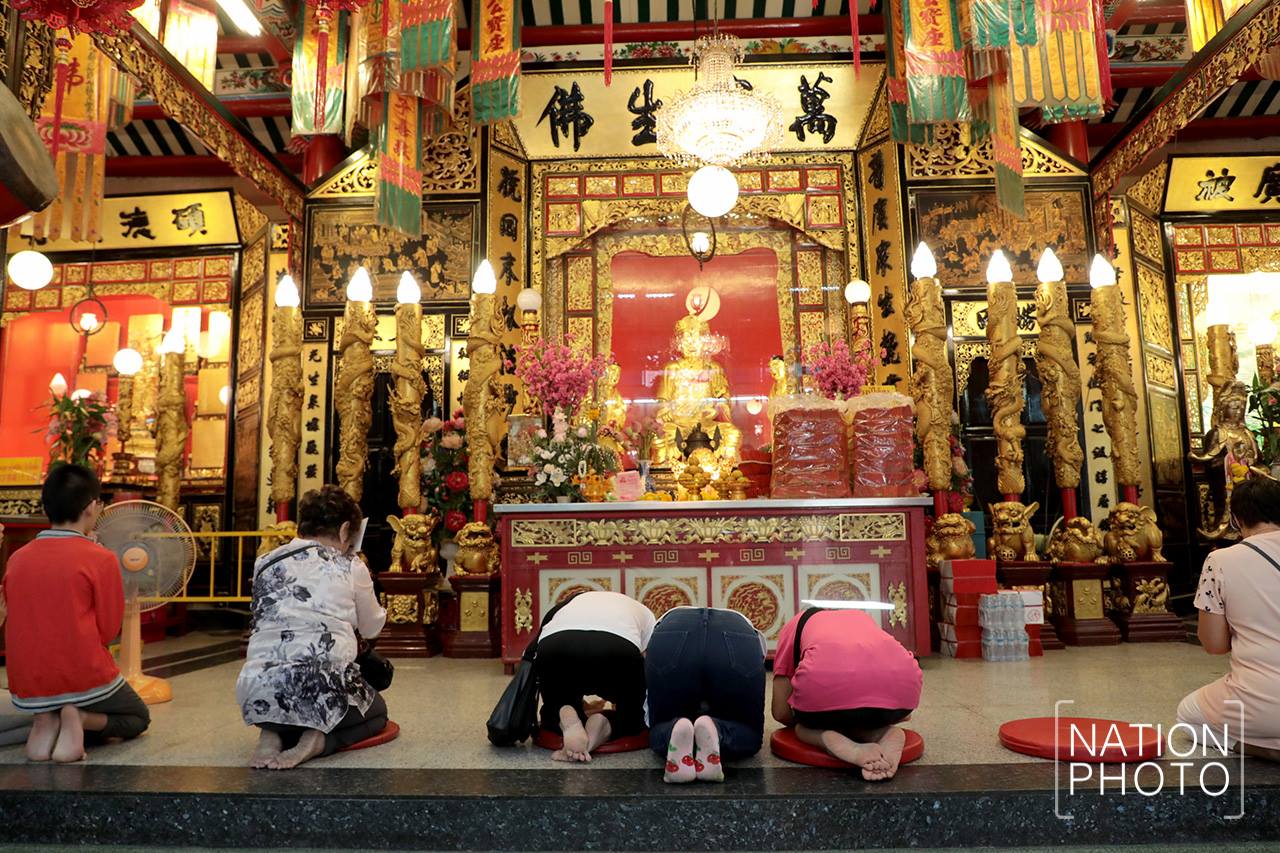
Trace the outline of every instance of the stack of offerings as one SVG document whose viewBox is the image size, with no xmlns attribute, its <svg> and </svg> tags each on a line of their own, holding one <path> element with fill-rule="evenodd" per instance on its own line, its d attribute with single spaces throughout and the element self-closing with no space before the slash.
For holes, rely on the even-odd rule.
<svg viewBox="0 0 1280 853">
<path fill-rule="evenodd" d="M 940 568 L 940 593 L 942 597 L 942 621 L 938 624 L 940 637 L 941 652 L 951 657 L 977 659 L 982 657 L 982 630 L 979 618 L 979 600 L 984 594 L 997 592 L 995 561 L 979 559 L 943 561 Z"/>
<path fill-rule="evenodd" d="M 1044 594 L 1042 590 L 1036 589 L 1021 589 L 1017 591 L 1021 598 L 1024 610 L 1025 624 L 1025 629 L 1028 639 L 1029 656 L 1043 656 L 1044 652 L 1041 639 L 1041 632 L 1044 621 Z"/>
<path fill-rule="evenodd" d="M 981 595 L 979 606 L 979 620 L 981 628 L 981 654 L 984 660 L 998 662 L 1025 660 L 1029 657 L 1029 639 L 1026 629 L 1024 606 L 1021 594 L 1013 589 L 997 593 Z"/>
</svg>

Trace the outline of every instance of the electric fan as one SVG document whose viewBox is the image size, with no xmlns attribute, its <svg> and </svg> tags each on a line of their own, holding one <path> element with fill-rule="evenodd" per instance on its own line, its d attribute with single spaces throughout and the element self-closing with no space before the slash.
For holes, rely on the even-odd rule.
<svg viewBox="0 0 1280 853">
<path fill-rule="evenodd" d="M 172 691 L 167 680 L 142 674 L 141 662 L 141 612 L 158 608 L 183 591 L 193 572 L 196 558 L 195 542 L 188 526 L 180 516 L 163 505 L 148 501 L 132 500 L 109 505 L 101 513 L 94 531 L 100 544 L 115 553 L 121 566 L 125 601 L 119 658 L 122 676 L 148 705 L 172 700 Z"/>
</svg>

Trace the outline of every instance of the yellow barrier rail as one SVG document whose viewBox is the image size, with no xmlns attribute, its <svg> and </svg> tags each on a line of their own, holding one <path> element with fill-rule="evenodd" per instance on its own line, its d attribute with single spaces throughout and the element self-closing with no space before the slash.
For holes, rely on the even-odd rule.
<svg viewBox="0 0 1280 853">
<path fill-rule="evenodd" d="M 196 543 L 197 560 L 192 575 L 180 595 L 165 598 L 141 597 L 141 602 L 198 603 L 249 603 L 252 595 L 245 593 L 246 575 L 251 583 L 252 564 L 263 536 L 279 536 L 278 531 L 252 531 L 193 531 L 189 533 L 144 533 L 139 538 L 166 539 L 191 537 Z M 224 568 L 224 577 L 228 572 L 234 575 L 233 590 L 229 587 L 223 592 L 219 591 L 217 583 L 220 566 Z M 233 560 L 226 559 L 220 546 L 222 540 L 235 540 Z M 247 566 L 245 562 L 246 544 L 252 544 L 251 558 Z M 204 592 L 208 594 L 192 594 L 193 591 Z"/>
</svg>

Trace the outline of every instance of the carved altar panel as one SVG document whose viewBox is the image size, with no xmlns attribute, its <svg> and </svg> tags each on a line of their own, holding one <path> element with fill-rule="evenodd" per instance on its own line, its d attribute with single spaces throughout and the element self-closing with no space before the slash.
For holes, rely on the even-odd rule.
<svg viewBox="0 0 1280 853">
<path fill-rule="evenodd" d="M 625 571 L 625 593 L 648 607 L 659 618 L 673 607 L 688 606 L 702 607 L 708 604 L 707 577 L 705 567 L 701 566 L 679 568 L 664 566 L 630 568 Z M 681 559 L 679 553 L 674 551 L 654 550 L 653 555 L 655 563 L 670 557 L 674 562 Z"/>
<path fill-rule="evenodd" d="M 571 564 L 575 555 L 579 558 L 578 562 L 587 568 L 542 572 L 539 576 L 539 624 L 553 606 L 576 593 L 590 591 L 622 592 L 621 573 L 620 569 L 603 566 L 597 568 L 592 565 L 592 554 L 588 551 L 569 554 Z"/>
<path fill-rule="evenodd" d="M 799 600 L 856 601 L 882 601 L 888 598 L 881 590 L 879 565 L 874 563 L 851 563 L 826 565 L 799 565 L 798 570 L 798 589 L 797 596 Z M 883 627 L 882 611 L 873 611 L 866 612 Z"/>
<path fill-rule="evenodd" d="M 731 609 L 741 613 L 764 635 L 769 649 L 776 649 L 778 635 L 787 621 L 795 611 L 795 592 L 792 568 L 788 566 L 772 566 L 750 567 L 735 566 L 712 568 L 712 607 Z"/>
</svg>

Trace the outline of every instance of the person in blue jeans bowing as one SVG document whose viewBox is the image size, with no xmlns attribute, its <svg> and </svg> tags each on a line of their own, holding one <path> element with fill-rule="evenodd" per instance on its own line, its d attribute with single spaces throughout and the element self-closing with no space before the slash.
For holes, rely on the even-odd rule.
<svg viewBox="0 0 1280 853">
<path fill-rule="evenodd" d="M 721 760 L 745 758 L 758 752 L 764 739 L 765 639 L 741 613 L 717 608 L 680 607 L 668 611 L 657 624 L 650 639 L 645 660 L 651 749 L 666 759 L 664 781 L 681 784 L 696 780 L 718 782 L 724 779 Z"/>
</svg>

